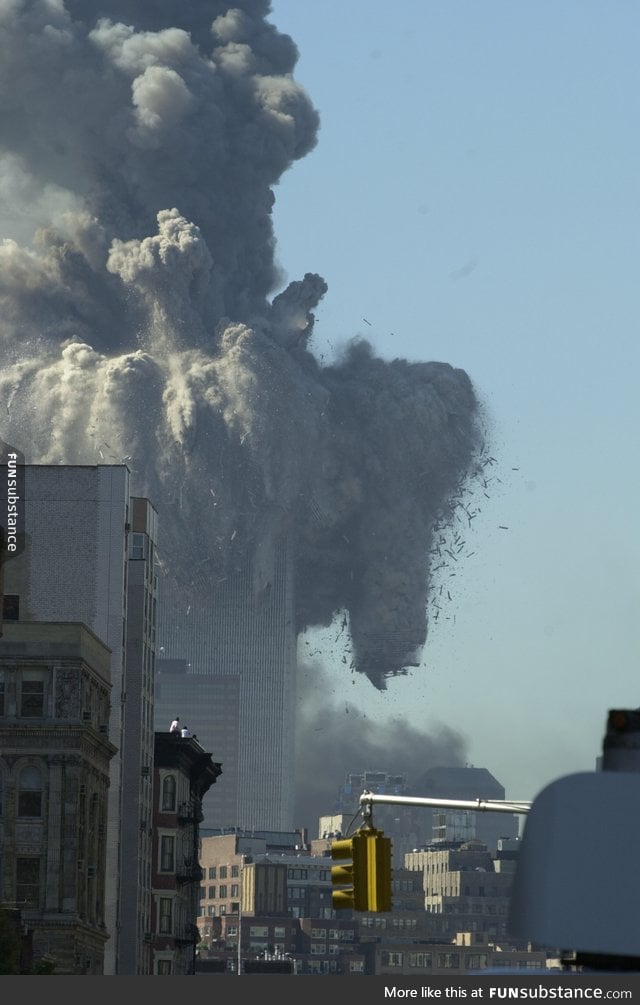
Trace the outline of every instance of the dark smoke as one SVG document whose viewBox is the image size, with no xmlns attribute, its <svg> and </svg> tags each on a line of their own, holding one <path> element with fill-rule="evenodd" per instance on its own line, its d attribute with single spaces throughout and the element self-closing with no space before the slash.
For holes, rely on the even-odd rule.
<svg viewBox="0 0 640 1005">
<path fill-rule="evenodd" d="M 417 664 L 426 639 L 430 557 L 435 531 L 451 517 L 453 497 L 465 482 L 478 454 L 478 407 L 469 377 L 446 364 L 380 360 L 366 341 L 354 342 L 336 364 L 322 368 L 309 349 L 316 307 L 327 288 L 321 277 L 310 273 L 270 300 L 280 283 L 272 223 L 273 190 L 283 173 L 316 145 L 319 116 L 292 74 L 298 56 L 294 43 L 267 22 L 268 2 L 244 0 L 231 9 L 222 0 L 145 2 L 0 0 L 0 199 L 6 239 L 0 247 L 1 436 L 23 448 L 29 462 L 96 463 L 129 459 L 136 493 L 148 495 L 161 510 L 164 558 L 201 593 L 253 556 L 256 592 L 268 586 L 275 541 L 286 534 L 295 551 L 297 628 L 329 624 L 337 611 L 347 611 L 355 668 L 382 689 L 387 678 Z M 197 551 L 185 548 L 186 530 L 198 527 Z"/>
<path fill-rule="evenodd" d="M 296 773 L 297 777 L 295 817 L 297 824 L 307 827 L 311 838 L 317 837 L 318 816 L 334 813 L 339 787 L 343 784 L 347 773 L 378 771 L 405 776 L 410 794 L 418 795 L 417 781 L 429 768 L 442 765 L 463 766 L 467 760 L 467 745 L 465 739 L 453 729 L 444 725 L 432 726 L 429 732 L 419 730 L 408 725 L 406 720 L 390 718 L 383 723 L 367 716 L 355 702 L 346 701 L 340 696 L 332 697 L 328 678 L 317 663 L 300 665 L 300 699 L 296 751 Z M 358 814 L 360 791 L 353 795 L 353 813 Z"/>
</svg>

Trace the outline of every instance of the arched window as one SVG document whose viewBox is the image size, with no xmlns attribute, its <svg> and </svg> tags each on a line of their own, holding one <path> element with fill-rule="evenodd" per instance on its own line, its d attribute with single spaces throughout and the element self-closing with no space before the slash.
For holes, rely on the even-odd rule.
<svg viewBox="0 0 640 1005">
<path fill-rule="evenodd" d="M 168 775 L 163 779 L 162 788 L 162 796 L 161 809 L 165 811 L 175 812 L 176 804 L 176 778 L 172 775 Z"/>
<path fill-rule="evenodd" d="M 20 774 L 18 796 L 18 817 L 42 817 L 42 776 L 40 770 L 35 767 L 25 767 Z"/>
</svg>

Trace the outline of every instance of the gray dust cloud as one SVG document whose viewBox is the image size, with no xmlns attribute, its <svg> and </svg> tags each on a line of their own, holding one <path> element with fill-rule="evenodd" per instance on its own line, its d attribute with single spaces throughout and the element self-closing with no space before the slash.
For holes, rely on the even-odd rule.
<svg viewBox="0 0 640 1005">
<path fill-rule="evenodd" d="M 298 55 L 295 43 L 268 20 L 270 4 L 261 0 L 190 2 L 0 0 L 0 207 L 3 241 L 0 247 L 0 435 L 23 450 L 29 463 L 128 463 L 135 493 L 149 496 L 160 512 L 162 560 L 200 597 L 232 569 L 251 558 L 257 592 L 268 588 L 274 542 L 286 534 L 294 553 L 297 632 L 330 623 L 342 611 L 349 622 L 353 672 L 365 674 L 375 687 L 419 664 L 428 629 L 430 573 L 440 532 L 481 456 L 480 408 L 468 374 L 445 363 L 380 359 L 369 342 L 356 338 L 331 365 L 323 366 L 312 352 L 314 312 L 328 289 L 322 277 L 310 272 L 286 286 L 276 261 L 272 214 L 277 181 L 318 142 L 319 114 L 293 74 Z"/>
</svg>

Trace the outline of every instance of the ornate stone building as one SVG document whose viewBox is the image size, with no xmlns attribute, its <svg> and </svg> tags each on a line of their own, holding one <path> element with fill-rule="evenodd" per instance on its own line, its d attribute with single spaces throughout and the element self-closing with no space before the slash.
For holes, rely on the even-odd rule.
<svg viewBox="0 0 640 1005">
<path fill-rule="evenodd" d="M 156 732 L 153 789 L 153 859 L 151 929 L 148 934 L 153 956 L 152 974 L 162 976 L 182 976 L 195 974 L 196 945 L 199 939 L 197 922 L 201 878 L 199 825 L 203 818 L 202 801 L 204 795 L 222 773 L 222 768 L 193 736 L 183 737 L 178 733 Z"/>
<path fill-rule="evenodd" d="M 106 832 L 110 761 L 117 749 L 109 742 L 110 682 L 110 650 L 81 623 L 5 622 L 0 640 L 0 903 L 21 911 L 23 923 L 32 934 L 34 961 L 45 956 L 54 957 L 56 974 L 103 974 L 105 944 L 108 937 L 105 921 Z"/>
</svg>

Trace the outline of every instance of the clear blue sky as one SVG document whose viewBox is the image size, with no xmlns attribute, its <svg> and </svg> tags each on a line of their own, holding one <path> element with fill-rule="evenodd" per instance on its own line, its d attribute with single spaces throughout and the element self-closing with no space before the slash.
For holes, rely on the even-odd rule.
<svg viewBox="0 0 640 1005">
<path fill-rule="evenodd" d="M 305 86 L 322 117 L 318 147 L 289 171 L 276 190 L 275 224 L 279 259 L 288 281 L 317 270 L 330 284 L 316 326 L 315 351 L 329 360 L 344 339 L 364 334 L 384 358 L 447 361 L 468 371 L 488 412 L 497 481 L 468 539 L 474 553 L 460 570 L 445 619 L 432 626 L 420 670 L 391 682 L 385 696 L 360 680 L 349 697 L 373 718 L 402 717 L 424 729 L 444 723 L 465 734 L 471 763 L 490 769 L 513 798 L 531 798 L 553 778 L 595 766 L 609 707 L 640 707 L 640 603 L 638 334 L 640 142 L 638 128 L 640 7 L 629 0 L 540 0 L 526 4 L 503 0 L 399 0 L 395 5 L 374 0 L 274 0 L 271 19 L 301 50 L 295 78 Z M 327 665 L 339 683 L 341 666 L 327 648 Z"/>
</svg>

